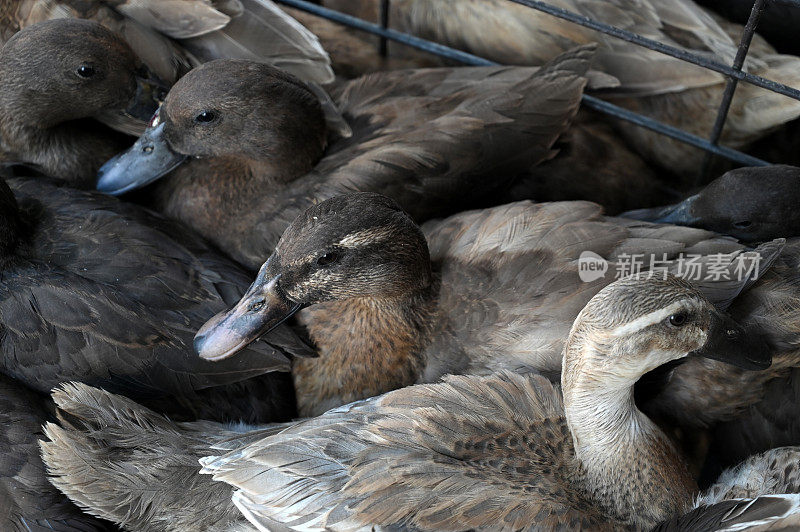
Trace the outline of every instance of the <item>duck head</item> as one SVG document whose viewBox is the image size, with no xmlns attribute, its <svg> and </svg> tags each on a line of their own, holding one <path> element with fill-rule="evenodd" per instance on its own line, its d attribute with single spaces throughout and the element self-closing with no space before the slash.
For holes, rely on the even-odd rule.
<svg viewBox="0 0 800 532">
<path fill-rule="evenodd" d="M 57 19 L 38 23 L 25 28 L 13 36 L 5 45 L 0 53 L 0 71 L 2 75 L 0 90 L 4 110 L 13 112 L 17 120 L 40 127 L 47 127 L 53 124 L 81 118 L 99 118 L 121 113 L 146 122 L 157 108 L 159 99 L 165 95 L 165 87 L 139 61 L 121 37 L 96 22 L 78 19 Z"/>
<path fill-rule="evenodd" d="M 261 268 L 256 279 L 244 296 L 233 308 L 214 317 L 202 327 L 195 337 L 195 349 L 202 358 L 216 360 L 228 357 L 269 331 L 303 307 L 327 301 L 355 298 L 391 298 L 414 292 L 429 286 L 432 278 L 429 252 L 424 235 L 411 219 L 393 200 L 378 194 L 356 193 L 326 200 L 314 206 L 298 217 L 283 234 L 272 255 Z"/>
<path fill-rule="evenodd" d="M 741 240 L 753 242 L 800 235 L 800 211 L 796 208 L 800 201 L 800 168 L 783 165 L 764 167 L 740 168 L 726 173 L 712 182 L 698 193 L 677 204 L 659 208 L 630 211 L 621 215 L 625 217 L 655 222 L 697 227 L 732 236 Z"/>
<path fill-rule="evenodd" d="M 732 319 L 719 311 L 688 282 L 671 275 L 665 277 L 643 273 L 618 280 L 603 289 L 592 298 L 576 319 L 564 349 L 562 380 L 565 389 L 595 384 L 606 389 L 629 388 L 646 373 L 668 363 L 688 357 L 707 357 L 749 370 L 765 369 L 771 365 L 771 347 L 760 337 L 749 333 Z"/>
<path fill-rule="evenodd" d="M 97 187 L 100 191 L 116 195 L 141 187 L 158 179 L 178 166 L 194 159 L 225 159 L 252 169 L 261 165 L 267 166 L 272 177 L 284 180 L 290 180 L 311 170 L 321 156 L 325 146 L 326 130 L 324 115 L 319 100 L 307 86 L 296 78 L 280 70 L 265 64 L 241 60 L 217 60 L 205 64 L 191 71 L 173 86 L 158 113 L 144 134 L 133 147 L 108 161 L 99 171 Z"/>
<path fill-rule="evenodd" d="M 60 160 L 72 157 L 70 153 L 51 153 L 46 161 L 40 161 L 62 141 L 69 143 L 71 131 L 64 131 L 63 139 L 46 136 L 60 126 L 84 119 L 96 119 L 112 125 L 131 117 L 145 123 L 157 107 L 157 98 L 162 96 L 163 88 L 139 62 L 127 44 L 117 35 L 96 22 L 77 19 L 57 19 L 34 24 L 15 34 L 0 51 L 0 131 L 9 151 L 20 158 L 22 163 L 38 163 L 57 177 L 69 178 L 74 169 L 59 171 Z M 96 171 L 97 165 L 88 170 L 90 178 Z"/>
</svg>

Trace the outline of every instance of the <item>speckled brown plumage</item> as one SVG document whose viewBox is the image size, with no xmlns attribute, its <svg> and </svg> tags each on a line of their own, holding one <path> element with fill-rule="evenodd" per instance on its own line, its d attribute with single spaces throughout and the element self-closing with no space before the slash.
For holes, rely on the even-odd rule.
<svg viewBox="0 0 800 532">
<path fill-rule="evenodd" d="M 432 315 L 435 310 L 435 291 L 433 287 L 420 293 L 413 293 L 406 297 L 378 299 L 356 298 L 334 303 L 316 305 L 302 315 L 301 323 L 310 324 L 310 337 L 323 356 L 312 361 L 297 360 L 293 363 L 292 372 L 298 395 L 298 411 L 305 416 L 319 414 L 331 408 L 416 383 L 424 371 L 426 362 L 423 353 L 429 341 L 429 329 Z M 344 379 L 332 379 L 328 377 L 335 374 L 346 375 Z"/>
<path fill-rule="evenodd" d="M 688 283 L 671 277 L 663 280 L 642 275 L 611 284 L 592 299 L 576 320 L 565 346 L 563 393 L 542 376 L 501 372 L 488 376 L 448 376 L 441 383 L 414 386 L 334 409 L 319 417 L 215 440 L 228 453 L 202 458 L 203 472 L 235 489 L 231 502 L 218 501 L 217 509 L 226 512 L 236 504 L 253 524 L 268 528 L 358 530 L 368 527 L 382 529 L 438 530 L 647 529 L 677 512 L 690 509 L 695 488 L 666 436 L 633 406 L 633 384 L 647 370 L 701 349 L 714 353 L 712 331 L 721 321 L 720 313 Z M 213 436 L 171 424 L 168 430 L 153 428 L 148 412 L 128 401 L 122 409 L 108 393 L 74 384 L 55 396 L 67 413 L 78 412 L 83 426 L 47 427 L 54 440 L 44 444 L 46 461 L 61 488 L 95 511 L 105 511 L 117 497 L 150 498 L 147 484 L 167 481 L 174 469 L 155 466 L 161 451 L 143 447 L 153 477 L 129 492 L 113 486 L 111 473 L 127 460 L 110 438 L 96 438 L 95 434 L 153 432 L 156 439 L 167 438 L 185 450 L 198 438 L 212 441 Z M 167 519 L 171 510 L 155 501 L 141 515 L 140 527 Z M 189 488 L 171 495 L 189 506 L 209 499 L 199 483 L 196 495 Z M 673 326 L 668 314 L 680 312 L 688 316 L 683 326 Z M 756 356 L 750 341 L 735 356 Z"/>
<path fill-rule="evenodd" d="M 211 364 L 198 359 L 191 350 L 191 338 L 197 328 L 216 310 L 235 302 L 247 284 L 247 274 L 215 252 L 184 227 L 144 210 L 95 193 L 85 193 L 35 180 L 16 179 L 9 182 L 19 204 L 17 244 L 3 254 L 0 274 L 0 346 L 2 370 L 45 393 L 64 380 L 80 380 L 143 399 L 158 401 L 167 394 L 182 397 L 159 403 L 164 409 L 183 416 L 201 415 L 206 418 L 264 420 L 277 416 L 283 420 L 293 415 L 291 387 L 279 376 L 265 376 L 245 381 L 266 372 L 290 368 L 286 353 L 302 354 L 308 348 L 286 328 L 269 344 L 254 345 L 245 362 L 232 364 Z M 231 396 L 212 387 L 231 385 Z M 7 224 L 1 230 L 13 229 Z"/>
</svg>

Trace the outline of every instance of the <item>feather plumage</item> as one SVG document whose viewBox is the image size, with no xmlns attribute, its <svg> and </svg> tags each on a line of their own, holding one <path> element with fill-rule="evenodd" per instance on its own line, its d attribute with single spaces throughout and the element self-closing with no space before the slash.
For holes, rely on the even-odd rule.
<svg viewBox="0 0 800 532">
<path fill-rule="evenodd" d="M 51 414 L 52 404 L 47 398 L 36 394 L 11 378 L 0 374 L 0 441 L 3 451 L 0 455 L 0 528 L 9 532 L 99 532 L 111 529 L 111 525 L 84 514 L 57 491 L 48 481 L 46 471 L 39 455 L 38 440 L 42 435 L 41 425 L 46 421 L 54 419 Z"/>
<path fill-rule="evenodd" d="M 241 388 L 276 390 L 281 378 L 266 376 L 244 383 L 239 382 L 273 370 L 289 370 L 288 353 L 308 355 L 308 348 L 287 329 L 279 333 L 273 347 L 263 343 L 253 346 L 247 361 L 225 366 L 201 361 L 192 351 L 192 338 L 197 328 L 215 311 L 235 302 L 249 282 L 246 273 L 208 248 L 200 239 L 181 226 L 135 206 L 99 195 L 72 190 L 33 180 L 10 180 L 25 226 L 19 230 L 20 243 L 10 258 L 5 256 L 0 279 L 0 345 L 3 370 L 44 393 L 65 380 L 83 380 L 138 397 L 156 399 L 168 395 L 184 397 L 184 404 L 163 403 L 179 412 L 186 407 L 209 416 L 235 417 L 262 417 L 277 413 L 267 393 L 263 405 L 251 400 L 236 414 L 234 405 L 213 404 L 213 398 L 224 398 L 220 391 L 204 389 L 229 386 L 242 396 Z"/>
</svg>

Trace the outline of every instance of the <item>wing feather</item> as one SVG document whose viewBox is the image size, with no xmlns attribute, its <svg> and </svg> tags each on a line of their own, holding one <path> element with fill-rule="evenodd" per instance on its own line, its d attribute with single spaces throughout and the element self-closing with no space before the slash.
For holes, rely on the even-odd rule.
<svg viewBox="0 0 800 532">
<path fill-rule="evenodd" d="M 357 529 L 369 526 L 417 529 L 496 528 L 498 524 L 517 529 L 536 523 L 541 526 L 607 526 L 607 521 L 571 487 L 570 473 L 571 439 L 566 428 L 559 391 L 541 376 L 525 377 L 504 373 L 488 377 L 449 377 L 441 384 L 414 386 L 331 411 L 309 422 L 302 422 L 278 434 L 228 454 L 201 459 L 205 472 L 237 488 L 233 499 L 253 523 L 264 527 L 276 521 L 295 529 Z M 550 495 L 556 488 L 565 500 Z M 527 489 L 537 493 L 537 497 L 526 496 Z M 549 473 L 538 470 L 547 466 Z"/>
</svg>

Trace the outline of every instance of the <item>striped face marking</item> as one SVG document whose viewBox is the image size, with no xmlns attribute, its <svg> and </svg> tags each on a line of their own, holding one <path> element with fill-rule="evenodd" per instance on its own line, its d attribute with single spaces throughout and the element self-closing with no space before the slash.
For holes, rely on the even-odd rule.
<svg viewBox="0 0 800 532">
<path fill-rule="evenodd" d="M 336 246 L 347 248 L 354 248 L 388 240 L 395 232 L 392 228 L 384 226 L 385 227 L 377 227 L 364 230 L 353 233 L 347 235 L 338 242 Z"/>
<path fill-rule="evenodd" d="M 628 335 L 637 332 L 666 319 L 671 315 L 676 313 L 685 308 L 694 308 L 698 305 L 694 299 L 685 299 L 680 301 L 673 303 L 668 306 L 649 313 L 623 325 L 617 327 L 611 331 L 610 335 L 614 337 Z"/>
</svg>

